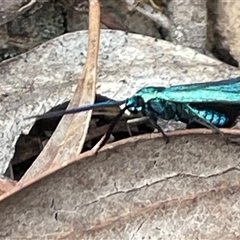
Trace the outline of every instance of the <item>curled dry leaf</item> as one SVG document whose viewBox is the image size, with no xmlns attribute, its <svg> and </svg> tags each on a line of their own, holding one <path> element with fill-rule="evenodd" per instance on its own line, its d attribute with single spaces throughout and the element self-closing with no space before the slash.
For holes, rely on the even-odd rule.
<svg viewBox="0 0 240 240">
<path fill-rule="evenodd" d="M 2 134 L 0 145 L 0 172 L 3 174 L 14 154 L 16 142 L 21 134 L 28 134 L 35 120 L 26 121 L 24 118 L 34 115 L 41 114 L 69 100 L 73 96 L 73 92 L 75 88 L 76 80 L 80 75 L 84 66 L 87 53 L 88 31 L 77 31 L 79 32 L 70 33 L 47 42 L 32 50 L 15 58 L 11 59 L 0 64 L 1 69 L 0 74 L 1 83 L 0 88 L 0 99 L 2 108 L 0 110 L 0 127 L 5 130 Z M 123 100 L 134 94 L 139 89 L 146 86 L 169 86 L 169 85 L 209 81 L 214 81 L 234 77 L 238 77 L 240 73 L 239 69 L 231 67 L 227 65 L 198 53 L 188 48 L 174 45 L 165 41 L 135 34 L 126 34 L 122 31 L 102 30 L 101 34 L 100 49 L 98 65 L 98 84 L 97 93 L 118 100 Z M 61 141 L 57 141 L 57 145 L 61 144 Z"/>
<path fill-rule="evenodd" d="M 103 150 L 96 156 L 91 156 L 91 152 L 81 155 L 79 159 L 66 167 L 50 174 L 34 183 L 30 181 L 23 183 L 22 189 L 18 185 L 14 190 L 15 194 L 9 196 L 13 191 L 1 196 L 0 209 L 1 213 L 0 218 L 1 222 L 0 229 L 1 238 L 25 238 L 30 237 L 40 239 L 137 239 L 149 238 L 154 239 L 162 238 L 181 239 L 232 239 L 239 233 L 240 205 L 240 176 L 239 169 L 240 155 L 239 146 L 227 144 L 216 134 L 208 135 L 211 131 L 200 129 L 207 134 L 200 134 L 199 130 L 188 130 L 189 135 L 182 135 L 182 132 L 171 134 L 170 143 L 166 144 L 157 134 L 138 137 L 119 142 Z"/>
</svg>

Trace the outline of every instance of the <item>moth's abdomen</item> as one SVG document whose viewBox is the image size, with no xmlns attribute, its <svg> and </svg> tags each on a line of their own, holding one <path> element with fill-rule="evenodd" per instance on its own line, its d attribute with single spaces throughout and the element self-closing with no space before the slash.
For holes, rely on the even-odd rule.
<svg viewBox="0 0 240 240">
<path fill-rule="evenodd" d="M 225 114 L 221 113 L 211 110 L 201 110 L 196 108 L 192 108 L 192 111 L 196 114 L 201 118 L 205 119 L 208 122 L 216 126 L 217 127 L 223 127 L 229 124 L 229 117 Z"/>
</svg>

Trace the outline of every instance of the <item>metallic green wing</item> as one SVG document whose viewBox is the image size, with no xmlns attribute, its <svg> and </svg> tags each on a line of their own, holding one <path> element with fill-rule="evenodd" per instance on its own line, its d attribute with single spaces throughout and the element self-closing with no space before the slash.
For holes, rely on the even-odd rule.
<svg viewBox="0 0 240 240">
<path fill-rule="evenodd" d="M 210 102 L 221 103 L 236 104 L 240 104 L 240 77 L 236 78 L 215 82 L 209 82 L 192 84 L 172 86 L 168 88 L 161 89 L 155 96 L 159 98 L 168 101 L 178 102 L 185 103 L 205 103 Z"/>
</svg>

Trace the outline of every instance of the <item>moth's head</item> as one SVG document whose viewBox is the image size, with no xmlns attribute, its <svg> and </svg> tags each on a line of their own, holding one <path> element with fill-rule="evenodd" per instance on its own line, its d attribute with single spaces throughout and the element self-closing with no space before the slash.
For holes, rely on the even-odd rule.
<svg viewBox="0 0 240 240">
<path fill-rule="evenodd" d="M 134 96 L 132 97 L 127 99 L 126 102 L 126 108 L 132 113 L 136 114 L 143 111 L 144 107 L 145 107 L 145 103 L 142 97 L 140 96 Z"/>
</svg>

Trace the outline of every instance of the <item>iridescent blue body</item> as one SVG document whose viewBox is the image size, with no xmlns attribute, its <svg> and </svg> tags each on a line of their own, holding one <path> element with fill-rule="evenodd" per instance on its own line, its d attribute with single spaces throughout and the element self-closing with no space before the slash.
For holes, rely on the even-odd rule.
<svg viewBox="0 0 240 240">
<path fill-rule="evenodd" d="M 187 124 L 191 124 L 195 120 L 204 121 L 217 127 L 226 127 L 232 125 L 238 115 L 240 111 L 240 102 L 237 104 L 226 104 L 226 107 L 222 102 L 219 107 L 219 103 L 215 102 L 209 102 L 208 104 L 201 102 L 202 100 L 201 98 L 199 102 L 180 102 L 172 100 L 167 100 L 163 99 L 164 94 L 163 93 L 167 91 L 167 95 L 169 95 L 169 88 L 157 87 L 145 87 L 137 92 L 132 98 L 127 99 L 126 104 L 128 110 L 133 113 L 142 112 L 144 115 L 152 117 L 156 119 L 161 118 L 165 120 L 169 120 L 173 119 L 177 121 L 181 121 Z M 221 90 L 219 90 L 218 94 L 221 94 Z M 176 90 L 176 86 L 174 86 L 174 90 Z M 231 105 L 232 105 L 233 109 L 231 109 Z M 239 86 L 240 89 L 240 83 Z"/>
<path fill-rule="evenodd" d="M 131 97 L 123 101 L 110 101 L 68 110 L 61 112 L 54 112 L 49 115 L 33 116 L 36 117 L 45 118 L 67 114 L 75 113 L 104 107 L 108 107 L 125 104 L 125 106 L 116 117 L 111 124 L 109 129 L 101 146 L 105 144 L 109 137 L 114 127 L 126 109 L 133 113 L 137 113 L 141 112 L 144 116 L 148 116 L 155 127 L 165 135 L 161 127 L 157 125 L 157 119 L 161 118 L 167 120 L 173 119 L 179 121 L 181 121 L 189 125 L 194 124 L 201 125 L 215 130 L 221 133 L 218 129 L 218 127 L 229 127 L 234 123 L 240 112 L 240 77 L 232 79 L 224 80 L 216 82 L 211 82 L 181 85 L 172 86 L 167 88 L 163 87 L 146 87 L 139 90 Z"/>
</svg>

